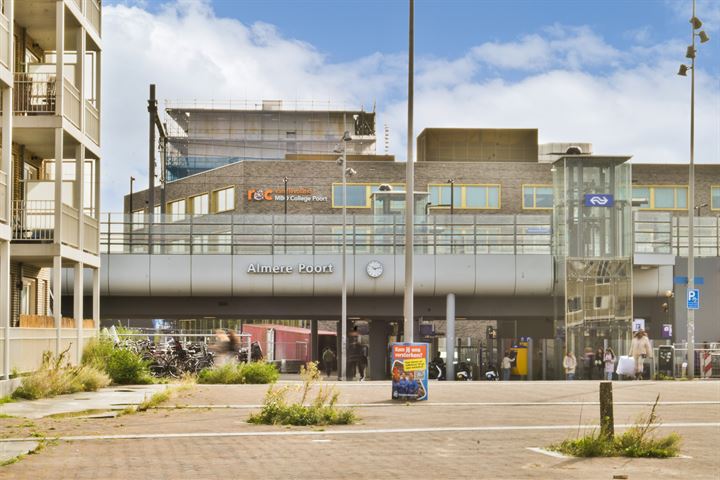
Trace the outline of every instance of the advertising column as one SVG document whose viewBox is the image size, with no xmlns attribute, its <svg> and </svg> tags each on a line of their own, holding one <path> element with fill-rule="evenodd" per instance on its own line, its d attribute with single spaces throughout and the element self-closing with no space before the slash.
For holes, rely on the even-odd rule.
<svg viewBox="0 0 720 480">
<path fill-rule="evenodd" d="M 429 343 L 393 343 L 391 346 L 392 398 L 398 400 L 428 400 L 428 363 Z"/>
</svg>

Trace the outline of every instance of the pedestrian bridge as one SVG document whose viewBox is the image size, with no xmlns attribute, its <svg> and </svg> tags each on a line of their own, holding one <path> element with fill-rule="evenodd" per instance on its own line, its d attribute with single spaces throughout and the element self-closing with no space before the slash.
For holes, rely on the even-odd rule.
<svg viewBox="0 0 720 480">
<path fill-rule="evenodd" d="M 255 215 L 159 216 L 154 224 L 132 222 L 128 215 L 106 214 L 101 225 L 101 294 L 105 297 L 119 296 L 126 297 L 275 297 L 296 296 L 325 297 L 340 295 L 343 252 L 343 228 L 341 215 L 291 216 Z M 451 293 L 463 296 L 549 296 L 555 287 L 551 219 L 550 215 L 430 215 L 417 218 L 415 224 L 415 294 L 421 296 L 441 296 Z M 347 287 L 349 296 L 402 296 L 404 283 L 404 219 L 400 216 L 349 215 L 345 230 Z M 634 222 L 635 271 L 634 296 L 658 296 L 672 287 L 672 269 L 676 257 L 687 253 L 686 219 L 658 213 L 636 212 Z M 719 256 L 718 218 L 698 218 L 696 256 Z M 64 285 L 72 289 L 72 271 L 67 270 Z"/>
</svg>

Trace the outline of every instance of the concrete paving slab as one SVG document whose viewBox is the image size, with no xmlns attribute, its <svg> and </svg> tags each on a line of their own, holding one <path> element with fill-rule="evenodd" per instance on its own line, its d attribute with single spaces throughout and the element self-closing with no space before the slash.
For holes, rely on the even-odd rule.
<svg viewBox="0 0 720 480">
<path fill-rule="evenodd" d="M 39 443 L 38 441 L 19 441 L 15 442 L 9 442 L 0 444 L 0 463 L 6 462 L 14 458 L 34 450 L 38 447 Z"/>
<path fill-rule="evenodd" d="M 44 399 L 12 402 L 0 406 L 0 414 L 33 419 L 43 418 L 48 416 L 81 412 L 91 410 L 95 411 L 102 410 L 120 410 L 129 405 L 137 405 L 154 394 L 167 388 L 166 384 L 155 385 L 127 386 L 106 388 L 93 392 L 84 392 Z"/>
</svg>

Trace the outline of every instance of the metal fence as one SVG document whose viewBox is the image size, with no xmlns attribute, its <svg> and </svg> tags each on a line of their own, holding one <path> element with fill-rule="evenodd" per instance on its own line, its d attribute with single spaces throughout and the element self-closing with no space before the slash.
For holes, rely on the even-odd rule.
<svg viewBox="0 0 720 480">
<path fill-rule="evenodd" d="M 202 254 L 334 254 L 342 252 L 343 236 L 342 216 L 338 215 L 293 216 L 275 215 L 156 215 L 152 226 L 147 222 L 146 217 L 132 219 L 129 215 L 105 214 L 101 226 L 101 252 L 108 253 Z M 533 215 L 434 215 L 415 217 L 415 252 L 422 254 L 550 254 L 551 240 L 549 216 Z M 404 221 L 402 216 L 349 215 L 345 231 L 348 254 L 402 254 L 404 247 Z"/>
</svg>

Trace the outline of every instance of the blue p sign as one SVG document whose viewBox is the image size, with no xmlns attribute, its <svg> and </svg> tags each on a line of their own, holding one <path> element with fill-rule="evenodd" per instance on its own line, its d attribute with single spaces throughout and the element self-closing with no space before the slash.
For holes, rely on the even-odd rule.
<svg viewBox="0 0 720 480">
<path fill-rule="evenodd" d="M 700 308 L 700 303 L 699 298 L 700 296 L 699 289 L 689 289 L 687 293 L 687 308 L 689 309 L 696 310 Z"/>
</svg>

